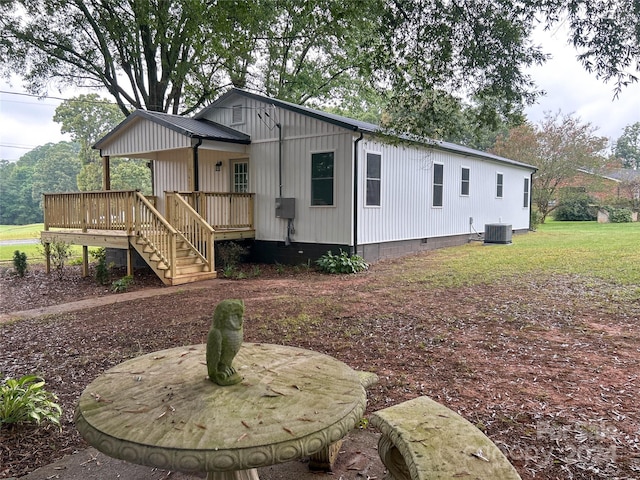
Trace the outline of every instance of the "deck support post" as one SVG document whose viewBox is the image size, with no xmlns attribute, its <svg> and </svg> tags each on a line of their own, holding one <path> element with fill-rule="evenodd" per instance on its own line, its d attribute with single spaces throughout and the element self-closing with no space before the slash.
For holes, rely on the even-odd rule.
<svg viewBox="0 0 640 480">
<path fill-rule="evenodd" d="M 44 249 L 45 257 L 46 263 L 45 261 L 46 269 L 46 273 L 49 274 L 51 270 L 50 249 L 50 243 L 44 243 Z"/>
<path fill-rule="evenodd" d="M 134 250 L 130 244 L 127 250 L 127 276 L 133 276 L 134 270 L 133 266 L 134 260 L 134 256 L 133 254 Z"/>
<path fill-rule="evenodd" d="M 82 250 L 82 277 L 86 277 L 89 276 L 88 254 L 88 246 L 83 245 Z"/>
</svg>

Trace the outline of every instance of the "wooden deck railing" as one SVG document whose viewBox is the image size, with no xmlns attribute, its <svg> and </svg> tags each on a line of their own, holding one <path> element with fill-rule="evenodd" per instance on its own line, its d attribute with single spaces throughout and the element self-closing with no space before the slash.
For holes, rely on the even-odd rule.
<svg viewBox="0 0 640 480">
<path fill-rule="evenodd" d="M 133 231 L 133 207 L 136 201 L 136 191 L 101 191 L 99 192 L 83 192 L 44 194 L 44 229 L 55 228 L 81 229 L 84 233 L 88 229 Z"/>
<path fill-rule="evenodd" d="M 207 271 L 214 271 L 214 230 L 187 202 L 183 197 L 178 194 L 167 195 L 167 201 L 166 205 L 168 222 L 179 231 L 205 264 Z"/>
<path fill-rule="evenodd" d="M 177 244 L 180 234 L 153 206 L 145 197 L 136 191 L 136 201 L 135 208 L 133 212 L 135 216 L 134 229 L 136 236 L 142 238 L 146 247 L 152 250 L 158 258 L 170 272 L 173 279 L 176 273 L 176 258 Z"/>
<path fill-rule="evenodd" d="M 207 192 L 174 192 L 182 196 L 215 230 L 226 229 L 254 229 L 254 200 L 255 194 L 249 193 Z M 167 200 L 173 194 L 170 192 L 166 192 Z"/>
</svg>

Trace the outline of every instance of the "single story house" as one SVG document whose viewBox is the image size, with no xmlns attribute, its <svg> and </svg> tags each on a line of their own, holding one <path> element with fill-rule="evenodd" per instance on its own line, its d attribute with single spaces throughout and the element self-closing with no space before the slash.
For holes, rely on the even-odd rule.
<svg viewBox="0 0 640 480">
<path fill-rule="evenodd" d="M 213 273 L 212 246 L 216 241 L 233 240 L 250 241 L 252 260 L 295 264 L 311 262 L 328 251 L 358 253 L 368 262 L 433 248 L 465 243 L 488 224 L 509 225 L 510 232 L 528 231 L 530 223 L 532 176 L 536 167 L 447 142 L 389 135 L 375 125 L 237 89 L 232 89 L 191 118 L 139 110 L 132 114 L 94 146 L 103 157 L 105 190 L 109 191 L 109 158 L 114 157 L 142 158 L 151 161 L 154 196 L 147 207 L 138 199 L 121 200 L 122 206 L 135 203 L 132 212 L 153 209 L 168 232 L 175 230 L 192 246 L 205 245 L 207 251 L 196 254 L 209 273 Z M 127 231 L 129 244 L 157 259 L 172 283 L 180 283 L 171 252 L 160 252 L 160 239 L 147 239 L 154 232 L 140 233 L 141 224 L 134 225 L 135 214 L 111 210 L 106 216 L 84 219 L 83 233 L 106 227 L 102 219 Z M 46 226 L 70 228 L 52 217 Z M 184 212 L 187 206 L 197 213 L 200 220 Z"/>
</svg>

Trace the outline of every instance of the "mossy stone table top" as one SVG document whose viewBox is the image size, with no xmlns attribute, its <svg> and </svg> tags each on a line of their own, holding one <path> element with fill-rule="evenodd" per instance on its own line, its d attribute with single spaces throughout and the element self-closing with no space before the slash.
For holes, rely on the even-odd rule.
<svg viewBox="0 0 640 480">
<path fill-rule="evenodd" d="M 129 360 L 107 371 L 88 386 L 82 394 L 76 412 L 76 426 L 84 438 L 93 446 L 107 455 L 135 463 L 181 472 L 225 472 L 250 469 L 289 461 L 315 453 L 346 435 L 361 420 L 366 404 L 366 394 L 357 373 L 345 364 L 327 355 L 298 348 L 275 345 L 244 343 L 234 360 L 234 367 L 244 377 L 242 382 L 232 386 L 219 386 L 208 380 L 205 356 L 206 345 L 196 345 L 159 351 Z"/>
</svg>

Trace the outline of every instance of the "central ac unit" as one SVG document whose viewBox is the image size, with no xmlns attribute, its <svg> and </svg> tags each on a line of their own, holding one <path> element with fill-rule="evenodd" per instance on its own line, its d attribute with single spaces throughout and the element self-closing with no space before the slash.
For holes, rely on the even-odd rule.
<svg viewBox="0 0 640 480">
<path fill-rule="evenodd" d="M 484 243 L 501 244 L 508 244 L 512 243 L 512 225 L 508 224 L 485 224 Z"/>
</svg>

